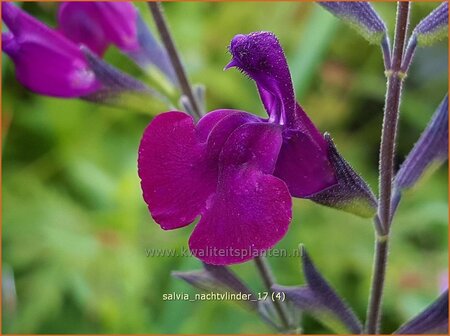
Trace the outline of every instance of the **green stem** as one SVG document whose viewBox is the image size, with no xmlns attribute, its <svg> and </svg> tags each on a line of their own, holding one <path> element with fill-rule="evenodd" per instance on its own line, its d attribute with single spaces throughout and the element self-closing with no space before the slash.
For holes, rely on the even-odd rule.
<svg viewBox="0 0 450 336">
<path fill-rule="evenodd" d="M 196 118 L 200 118 L 202 115 L 196 99 L 191 86 L 187 77 L 186 72 L 182 64 L 176 47 L 169 30 L 162 8 L 161 3 L 157 2 L 149 2 L 148 4 L 159 32 L 162 41 L 168 53 L 171 62 L 174 69 L 180 85 L 182 93 L 188 98 Z"/>
</svg>

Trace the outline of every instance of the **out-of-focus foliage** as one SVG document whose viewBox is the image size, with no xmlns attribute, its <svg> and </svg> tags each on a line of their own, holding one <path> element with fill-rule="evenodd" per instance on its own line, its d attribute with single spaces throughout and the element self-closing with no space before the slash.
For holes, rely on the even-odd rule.
<svg viewBox="0 0 450 336">
<path fill-rule="evenodd" d="M 233 303 L 212 302 L 162 301 L 162 293 L 195 293 L 187 284 L 170 276 L 170 271 L 200 268 L 200 261 L 185 257 L 146 257 L 145 248 L 185 248 L 191 227 L 164 233 L 151 219 L 141 196 L 136 166 L 138 144 L 144 128 L 158 110 L 150 103 L 146 113 L 102 107 L 85 102 L 41 97 L 28 92 L 16 82 L 11 61 L 2 54 L 3 222 L 3 274 L 4 280 L 3 333 L 258 333 L 272 331 L 254 315 Z M 208 109 L 235 108 L 257 113 L 263 111 L 253 84 L 237 71 L 221 71 L 229 59 L 225 48 L 235 34 L 268 29 L 277 34 L 286 51 L 301 104 L 321 130 L 330 132 L 343 155 L 377 190 L 378 149 L 385 87 L 381 52 L 314 3 L 283 3 L 165 3 L 168 20 L 192 81 L 206 84 Z M 439 277 L 447 269 L 447 167 L 442 167 L 405 194 L 395 220 L 385 296 L 383 332 L 389 333 L 429 304 L 438 294 Z M 331 285 L 349 302 L 360 319 L 365 317 L 373 250 L 373 229 L 369 220 L 365 220 L 302 200 L 296 200 L 292 228 L 278 246 L 292 251 L 302 242 Z M 447 43 L 441 43 L 429 48 L 419 49 L 407 80 L 401 114 L 397 164 L 401 162 L 411 148 L 447 90 Z M 274 258 L 270 261 L 281 285 L 297 285 L 303 282 L 298 258 Z M 47 23 L 55 23 L 56 3 L 27 3 L 22 6 Z M 257 291 L 263 290 L 252 262 L 231 267 Z M 139 75 L 139 70 L 115 50 L 108 50 L 107 59 L 132 74 Z M 395 3 L 375 3 L 375 7 L 393 32 Z M 413 3 L 413 24 L 437 7 L 437 3 Z M 305 319 L 304 328 L 309 333 L 328 332 L 313 320 Z M 144 13 L 146 4 L 138 4 Z"/>
</svg>

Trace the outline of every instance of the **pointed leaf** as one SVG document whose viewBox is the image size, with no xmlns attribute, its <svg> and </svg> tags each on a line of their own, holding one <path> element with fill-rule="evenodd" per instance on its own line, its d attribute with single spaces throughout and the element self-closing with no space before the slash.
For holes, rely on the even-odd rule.
<svg viewBox="0 0 450 336">
<path fill-rule="evenodd" d="M 253 295 L 252 291 L 238 278 L 234 272 L 233 272 L 227 267 L 203 263 L 205 270 L 220 282 L 236 292 L 239 293 L 239 292 Z"/>
<path fill-rule="evenodd" d="M 439 296 L 440 297 L 424 310 L 415 317 L 406 323 L 395 332 L 395 334 L 448 334 L 448 290 L 447 290 Z"/>
<path fill-rule="evenodd" d="M 448 157 L 448 95 L 446 95 L 433 116 L 430 122 L 409 154 L 402 165 L 396 176 L 395 183 L 396 188 L 400 189 L 406 189 L 412 187 L 417 181 L 426 169 L 434 162 L 444 162 Z"/>
<path fill-rule="evenodd" d="M 325 138 L 328 144 L 328 153 L 329 159 L 335 171 L 338 183 L 320 192 L 307 197 L 317 203 L 330 207 L 336 208 L 366 218 L 371 217 L 376 213 L 377 201 L 372 191 L 368 185 L 363 179 L 338 152 L 329 134 L 325 134 Z"/>
<path fill-rule="evenodd" d="M 340 2 L 336 1 L 318 2 L 318 4 L 325 8 L 334 15 L 342 20 L 347 24 L 358 31 L 361 35 L 371 43 L 377 44 L 381 42 L 387 31 L 385 23 L 383 21 L 369 2 L 353 1 Z"/>
<path fill-rule="evenodd" d="M 362 324 L 351 309 L 338 295 L 323 277 L 315 267 L 306 251 L 302 245 L 301 250 L 303 265 L 303 272 L 308 286 L 290 287 L 281 286 L 277 285 L 273 287 L 274 291 L 284 293 L 288 299 L 294 303 L 299 309 L 320 317 L 325 318 L 331 315 L 340 322 L 350 331 L 355 334 L 361 333 L 362 329 Z"/>
<path fill-rule="evenodd" d="M 401 166 L 395 177 L 392 205 L 392 214 L 394 213 L 401 199 L 401 192 L 406 189 L 413 187 L 428 167 L 434 164 L 439 165 L 448 160 L 448 95 L 446 95 L 431 119 L 431 120 L 415 145 Z"/>
</svg>

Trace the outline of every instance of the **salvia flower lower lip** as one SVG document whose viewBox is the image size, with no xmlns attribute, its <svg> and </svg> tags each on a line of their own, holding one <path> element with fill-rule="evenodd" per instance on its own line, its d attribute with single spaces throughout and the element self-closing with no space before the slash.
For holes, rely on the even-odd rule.
<svg viewBox="0 0 450 336">
<path fill-rule="evenodd" d="M 269 119 L 263 119 L 247 112 L 236 110 L 218 110 L 209 113 L 195 125 L 193 119 L 183 112 L 173 111 L 161 114 L 152 121 L 145 131 L 140 145 L 138 164 L 144 198 L 154 219 L 164 229 L 174 229 L 191 224 L 200 214 L 201 218 L 190 237 L 189 245 L 193 254 L 208 264 L 232 264 L 246 261 L 253 256 L 205 255 L 196 252 L 214 247 L 222 251 L 229 247 L 242 250 L 248 249 L 264 251 L 275 245 L 286 234 L 292 215 L 292 197 L 305 197 L 337 184 L 334 170 L 328 159 L 326 141 L 296 102 L 286 59 L 277 39 L 272 33 L 260 32 L 235 37 L 229 47 L 233 58 L 228 67 L 236 66 L 255 81 L 268 114 Z"/>
</svg>

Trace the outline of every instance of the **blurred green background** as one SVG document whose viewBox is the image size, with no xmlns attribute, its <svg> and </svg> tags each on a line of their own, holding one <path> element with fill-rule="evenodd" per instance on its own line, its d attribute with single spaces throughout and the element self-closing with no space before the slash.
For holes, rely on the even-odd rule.
<svg viewBox="0 0 450 336">
<path fill-rule="evenodd" d="M 38 96 L 27 91 L 15 80 L 13 63 L 2 53 L 3 225 L 3 332 L 12 333 L 260 333 L 272 331 L 254 315 L 235 304 L 227 302 L 162 302 L 162 294 L 174 291 L 192 293 L 197 291 L 169 275 L 171 271 L 201 268 L 200 262 L 193 258 L 146 258 L 145 248 L 180 248 L 186 245 L 192 227 L 166 232 L 153 222 L 142 199 L 136 167 L 137 149 L 143 130 L 154 115 L 164 110 L 151 104 L 139 111 L 100 106 L 77 100 L 64 100 Z M 299 101 L 319 128 L 332 134 L 340 151 L 377 191 L 378 152 L 385 86 L 381 55 L 378 47 L 369 45 L 352 30 L 313 3 L 244 3 L 164 3 L 174 37 L 192 82 L 206 84 L 208 109 L 233 108 L 264 113 L 253 83 L 235 70 L 221 71 L 229 59 L 226 48 L 234 34 L 269 29 L 277 34 L 287 54 Z M 427 175 L 413 190 L 405 194 L 394 223 L 384 303 L 383 332 L 388 333 L 429 304 L 439 293 L 439 278 L 447 273 L 447 166 Z M 317 266 L 363 320 L 365 316 L 372 261 L 374 235 L 371 222 L 303 200 L 295 200 L 294 218 L 289 233 L 277 246 L 291 250 L 301 243 L 305 244 Z M 401 163 L 447 90 L 447 42 L 418 51 L 406 84 L 401 111 L 397 164 Z M 270 258 L 280 285 L 294 285 L 304 283 L 297 258 Z M 23 8 L 49 24 L 54 26 L 57 3 L 24 3 Z M 255 290 L 264 290 L 251 262 L 231 267 Z M 113 64 L 144 79 L 138 68 L 112 47 L 105 58 Z M 375 3 L 375 7 L 387 23 L 392 34 L 395 15 L 395 3 Z M 438 3 L 413 3 L 412 20 L 413 26 Z M 309 317 L 304 319 L 306 333 L 324 333 L 329 331 Z M 151 26 L 151 18 L 144 3 L 139 6 Z"/>
</svg>

